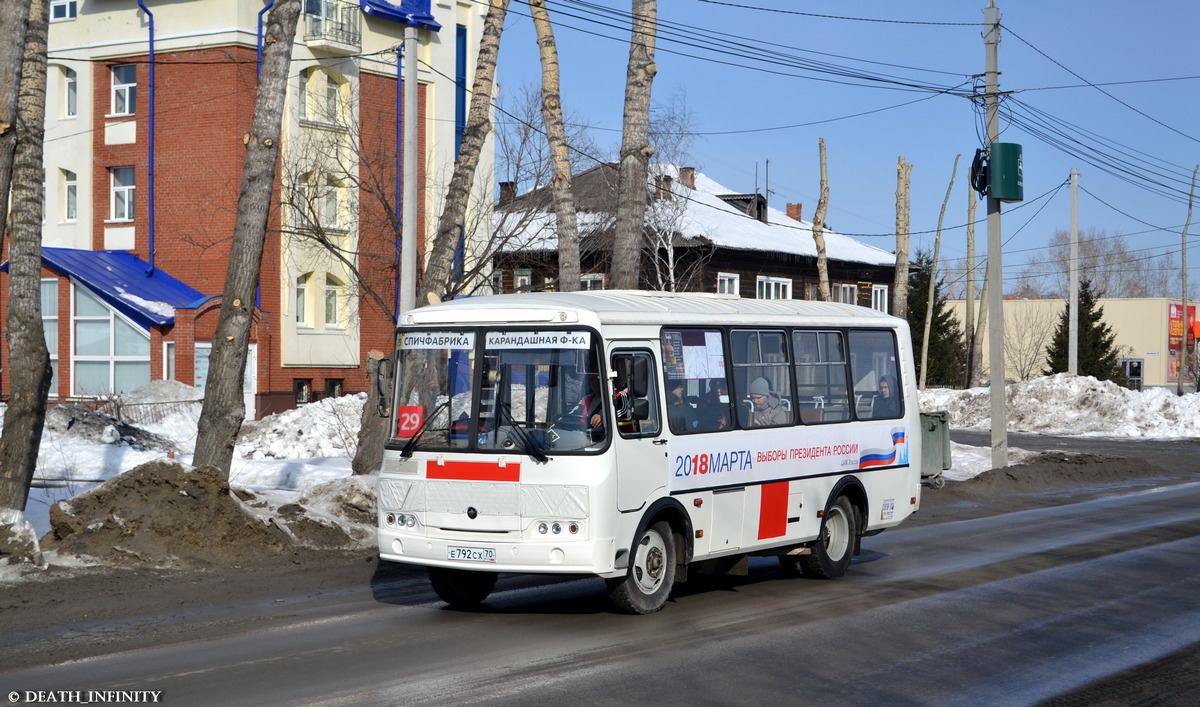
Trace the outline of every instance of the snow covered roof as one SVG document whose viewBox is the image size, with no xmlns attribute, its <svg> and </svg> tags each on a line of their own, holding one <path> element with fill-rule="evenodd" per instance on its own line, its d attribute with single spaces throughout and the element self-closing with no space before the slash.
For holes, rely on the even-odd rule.
<svg viewBox="0 0 1200 707">
<path fill-rule="evenodd" d="M 811 222 L 792 219 L 779 210 L 768 207 L 766 223 L 749 216 L 720 197 L 738 193 L 698 172 L 694 173 L 694 190 L 680 182 L 678 166 L 666 165 L 651 169 L 651 180 L 663 175 L 670 178 L 670 201 L 682 205 L 671 216 L 671 229 L 676 232 L 678 245 L 709 244 L 724 248 L 778 253 L 815 258 L 817 254 Z M 549 204 L 539 198 L 534 213 L 515 218 L 510 212 L 526 206 L 501 206 L 496 209 L 496 227 L 502 231 L 513 229 L 511 244 L 504 250 L 554 250 L 557 245 L 554 214 Z M 896 264 L 893 253 L 825 229 L 827 255 L 831 260 L 887 266 Z M 589 200 L 579 199 L 579 224 L 582 237 L 587 237 L 587 230 L 598 224 L 612 224 L 614 214 L 589 211 Z M 615 168 L 609 165 L 601 165 L 575 177 L 576 189 L 590 172 Z M 509 225 L 514 221 L 521 221 L 517 226 Z M 516 203 L 530 203 L 523 198 Z"/>
</svg>

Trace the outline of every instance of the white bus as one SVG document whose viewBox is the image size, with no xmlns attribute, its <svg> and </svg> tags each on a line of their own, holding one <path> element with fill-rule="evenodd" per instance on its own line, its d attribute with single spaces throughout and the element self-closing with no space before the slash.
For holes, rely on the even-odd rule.
<svg viewBox="0 0 1200 707">
<path fill-rule="evenodd" d="M 470 607 L 487 599 L 499 573 L 589 574 L 605 578 L 613 604 L 624 612 L 647 613 L 661 609 L 675 584 L 697 571 L 730 569 L 748 555 L 777 556 L 786 574 L 830 578 L 844 574 L 863 537 L 895 526 L 918 508 L 921 493 L 919 416 L 909 329 L 904 321 L 861 306 L 789 300 L 750 300 L 724 295 L 593 291 L 504 295 L 456 300 L 407 312 L 397 331 L 390 431 L 378 484 L 378 540 L 381 560 L 426 565 L 436 594 L 451 605 Z"/>
</svg>

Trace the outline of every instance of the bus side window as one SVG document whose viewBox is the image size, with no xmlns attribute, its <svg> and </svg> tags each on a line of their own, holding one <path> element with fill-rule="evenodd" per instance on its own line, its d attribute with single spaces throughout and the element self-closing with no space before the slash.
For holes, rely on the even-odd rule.
<svg viewBox="0 0 1200 707">
<path fill-rule="evenodd" d="M 903 416 L 903 392 L 899 382 L 896 341 L 891 330 L 850 330 L 849 335 L 849 347 L 856 402 L 855 409 L 858 419 L 895 419 Z"/>
<path fill-rule="evenodd" d="M 613 407 L 617 420 L 617 429 L 622 437 L 629 438 L 656 436 L 661 431 L 661 423 L 658 417 L 658 392 L 652 357 L 648 351 L 620 350 L 612 355 L 612 366 L 617 376 L 613 379 Z"/>
</svg>

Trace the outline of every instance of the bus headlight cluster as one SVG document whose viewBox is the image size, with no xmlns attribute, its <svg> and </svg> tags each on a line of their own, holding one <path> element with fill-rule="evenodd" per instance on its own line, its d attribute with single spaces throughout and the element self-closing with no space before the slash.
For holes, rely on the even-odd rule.
<svg viewBox="0 0 1200 707">
<path fill-rule="evenodd" d="M 569 522 L 559 521 L 542 521 L 537 525 L 537 530 L 540 535 L 553 535 L 558 536 L 563 534 L 564 532 L 570 535 L 575 535 L 579 534 L 581 527 L 580 523 L 573 521 Z"/>
<path fill-rule="evenodd" d="M 388 513 L 386 516 L 386 524 L 390 526 L 412 528 L 416 527 L 417 523 L 416 516 L 412 514 L 398 513 Z"/>
</svg>

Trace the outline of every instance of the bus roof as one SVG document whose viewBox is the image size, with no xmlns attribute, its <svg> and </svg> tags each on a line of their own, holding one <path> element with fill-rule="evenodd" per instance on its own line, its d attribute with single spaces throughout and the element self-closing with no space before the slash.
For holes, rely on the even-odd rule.
<svg viewBox="0 0 1200 707">
<path fill-rule="evenodd" d="M 492 323 L 563 324 L 575 323 L 592 325 L 617 324 L 756 324 L 796 325 L 799 318 L 805 323 L 832 326 L 854 326 L 869 325 L 893 327 L 906 323 L 902 320 L 869 308 L 844 304 L 799 300 L 770 300 L 746 299 L 731 295 L 703 293 L 679 293 L 626 290 L 594 290 L 569 293 L 552 292 L 522 293 L 464 298 L 419 308 L 403 314 L 403 323 L 409 325 Z"/>
</svg>

